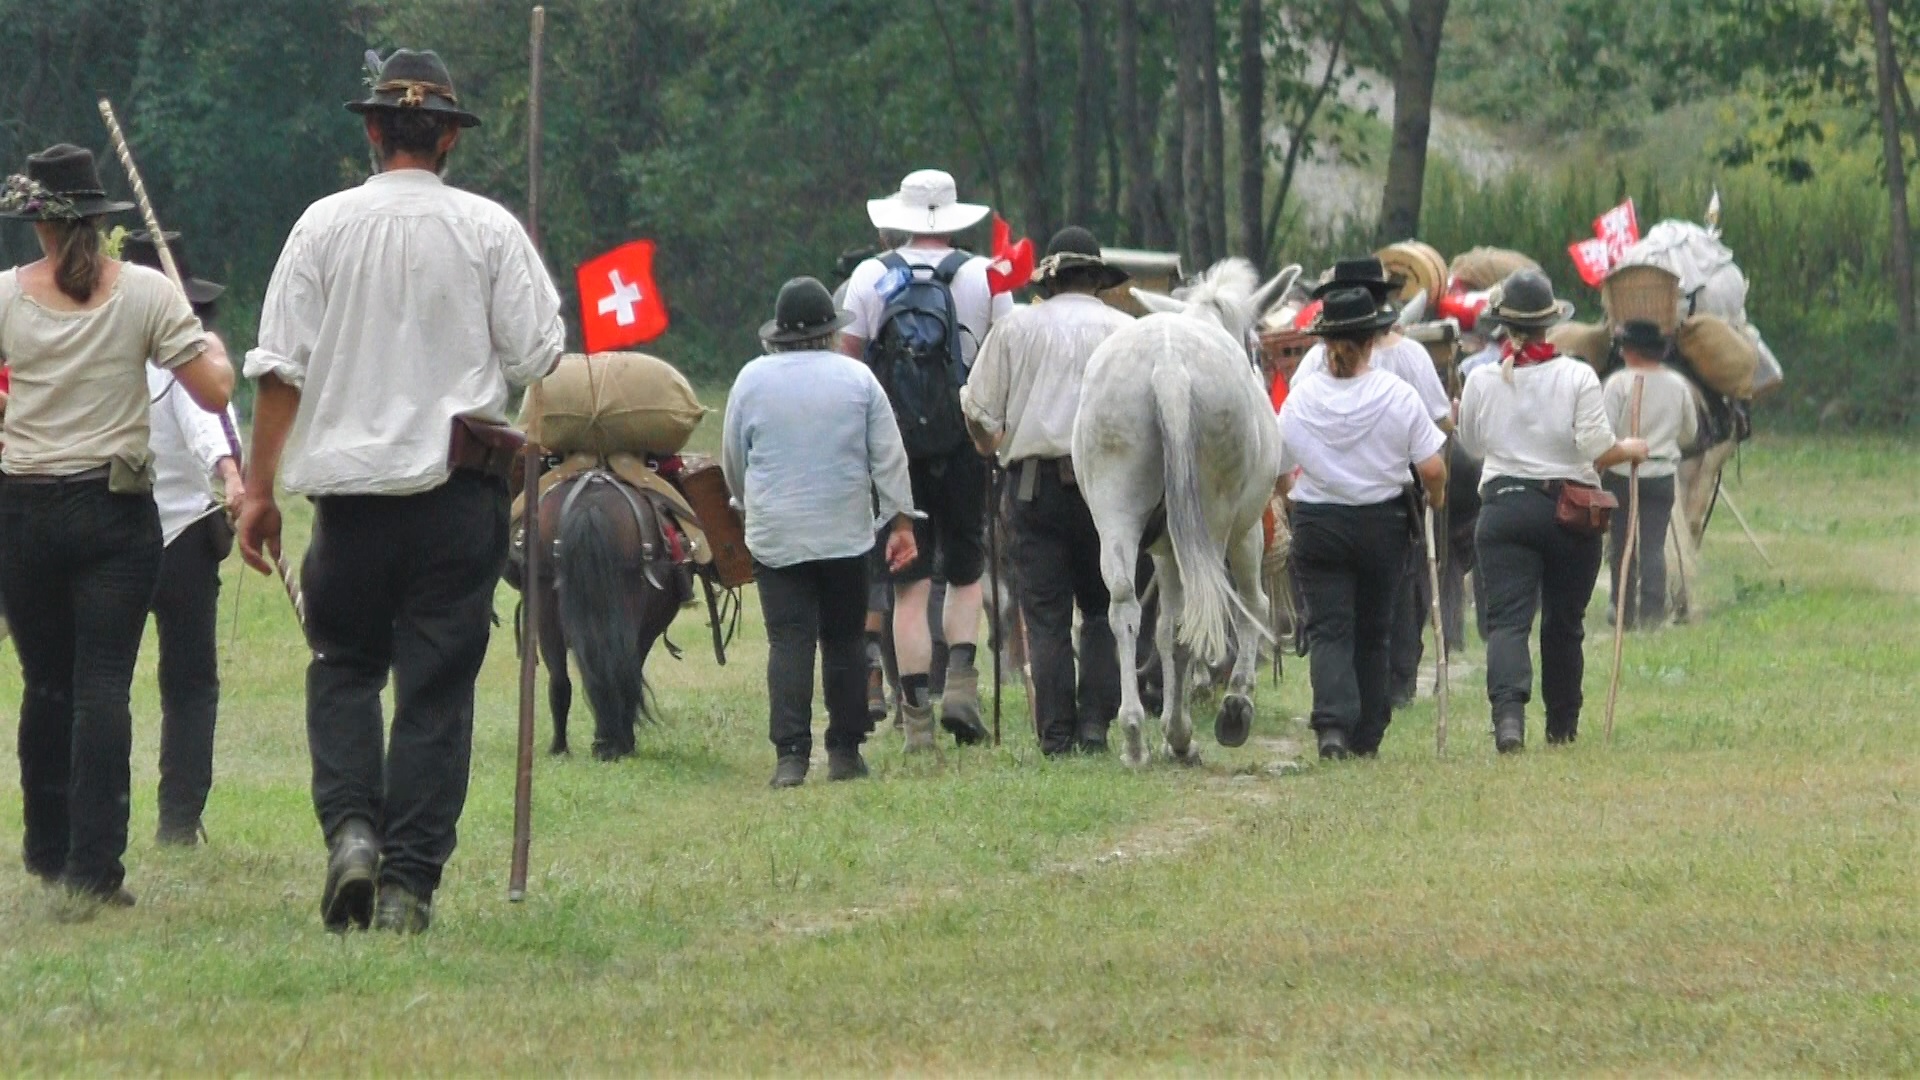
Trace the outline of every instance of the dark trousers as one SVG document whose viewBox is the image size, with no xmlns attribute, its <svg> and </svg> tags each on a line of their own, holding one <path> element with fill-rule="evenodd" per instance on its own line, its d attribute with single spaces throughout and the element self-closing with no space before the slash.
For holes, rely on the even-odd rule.
<svg viewBox="0 0 1920 1080">
<path fill-rule="evenodd" d="M 1022 611 L 1026 622 L 1035 700 L 1033 704 L 1042 751 L 1051 754 L 1105 745 L 1108 729 L 1119 708 L 1120 671 L 1109 616 L 1110 597 L 1100 570 L 1100 539 L 1081 491 L 1063 484 L 1057 462 L 1038 462 L 1031 499 L 1012 502 L 1013 556 L 1021 587 Z M 1072 619 L 1077 605 L 1081 619 L 1077 681 Z M 1017 478 L 1025 464 L 1017 464 L 1009 475 Z"/>
<path fill-rule="evenodd" d="M 1676 497 L 1675 477 L 1642 477 L 1639 482 L 1639 537 L 1624 597 L 1626 605 L 1625 626 L 1630 629 L 1642 624 L 1657 624 L 1665 618 L 1667 610 L 1666 540 Z M 1631 479 L 1608 472 L 1602 476 L 1603 486 L 1617 498 L 1621 508 L 1613 513 L 1609 533 L 1610 581 L 1619 586 L 1621 557 L 1627 545 Z M 1616 605 L 1624 598 L 1615 596 Z"/>
<path fill-rule="evenodd" d="M 1406 502 L 1397 500 L 1368 506 L 1301 503 L 1294 507 L 1292 550 L 1295 579 L 1304 599 L 1313 699 L 1311 723 L 1316 730 L 1336 729 L 1346 734 L 1349 747 L 1360 754 L 1378 750 L 1391 719 L 1390 676 L 1390 635 L 1395 598 L 1401 583 L 1410 542 Z"/>
<path fill-rule="evenodd" d="M 1487 689 L 1492 708 L 1524 706 L 1531 699 L 1532 667 L 1527 642 L 1536 612 L 1540 614 L 1541 687 L 1549 736 L 1570 737 L 1576 732 L 1582 701 L 1584 615 L 1596 583 L 1602 552 L 1601 537 L 1576 535 L 1554 524 L 1555 495 L 1530 482 L 1496 478 L 1487 484 L 1478 527 L 1478 573 L 1483 577 L 1487 635 Z"/>
<path fill-rule="evenodd" d="M 161 559 L 161 533 L 156 509 L 150 496 L 111 494 L 104 479 L 47 484 L 0 481 L 0 584 L 24 675 L 18 747 L 23 799 L 26 869 L 45 878 L 62 877 L 71 888 L 104 893 L 117 890 L 126 876 L 122 860 L 128 841 L 131 737 L 130 686 Z"/>
<path fill-rule="evenodd" d="M 316 812 L 328 838 L 348 819 L 362 818 L 382 837 L 381 883 L 430 897 L 456 844 L 456 828 L 467 795 L 476 679 L 490 639 L 495 585 L 505 564 L 509 502 L 504 484 L 470 472 L 456 472 L 446 484 L 425 493 L 403 496 L 330 496 L 317 499 L 314 532 L 302 569 L 312 658 L 307 676 L 307 720 Z M 381 696 L 391 672 L 396 706 L 389 736 L 384 727 Z"/>
<path fill-rule="evenodd" d="M 209 516 L 195 522 L 165 546 L 152 607 L 159 648 L 158 673 L 162 716 L 160 741 L 158 802 L 159 832 L 190 837 L 198 828 L 212 783 L 215 731 L 220 688 L 216 649 L 217 610 L 222 552 L 216 546 L 216 533 L 225 526 Z"/>
<path fill-rule="evenodd" d="M 1411 700 L 1416 693 L 1421 664 L 1424 654 L 1424 634 L 1430 621 L 1431 593 L 1424 538 L 1410 532 L 1395 594 L 1391 628 L 1390 667 L 1393 697 L 1398 700 Z"/>
<path fill-rule="evenodd" d="M 755 576 L 769 643 L 767 678 L 769 705 L 769 736 L 780 756 L 810 754 L 815 655 L 817 651 L 828 718 L 826 745 L 829 750 L 858 748 L 872 729 L 865 701 L 867 668 L 863 647 L 869 568 L 866 554 L 848 558 L 813 561 L 777 568 L 755 562 Z"/>
</svg>

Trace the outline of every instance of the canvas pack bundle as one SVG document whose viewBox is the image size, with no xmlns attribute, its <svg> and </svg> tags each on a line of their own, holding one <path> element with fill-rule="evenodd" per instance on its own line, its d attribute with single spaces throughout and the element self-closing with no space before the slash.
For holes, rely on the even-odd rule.
<svg viewBox="0 0 1920 1080">
<path fill-rule="evenodd" d="M 1688 318 L 1682 325 L 1677 337 L 1678 350 L 1705 383 L 1721 393 L 1743 401 L 1753 397 L 1760 358 L 1757 343 L 1740 328 L 1717 316 L 1698 314 Z"/>
<path fill-rule="evenodd" d="M 1603 378 L 1609 371 L 1612 343 L 1611 332 L 1605 324 L 1568 322 L 1551 327 L 1546 334 L 1547 340 L 1563 354 L 1580 359 L 1592 367 Z"/>
<path fill-rule="evenodd" d="M 663 360 L 641 353 L 609 352 L 589 355 L 567 354 L 552 373 L 529 392 L 523 417 L 529 436 L 545 449 L 563 454 L 583 451 L 604 456 L 616 452 L 668 456 L 681 451 L 706 412 L 685 377 Z"/>
<path fill-rule="evenodd" d="M 1512 250 L 1482 246 L 1473 248 L 1455 257 L 1449 268 L 1452 286 L 1473 291 L 1487 290 L 1500 283 L 1512 274 L 1521 270 L 1540 270 L 1538 263 L 1530 257 Z"/>
</svg>

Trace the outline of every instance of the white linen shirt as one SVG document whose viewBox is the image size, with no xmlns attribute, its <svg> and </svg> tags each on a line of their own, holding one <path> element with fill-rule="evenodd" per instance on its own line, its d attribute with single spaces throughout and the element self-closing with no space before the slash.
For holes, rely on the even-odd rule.
<svg viewBox="0 0 1920 1080">
<path fill-rule="evenodd" d="M 1282 473 L 1300 470 L 1290 494 L 1295 503 L 1367 506 L 1395 500 L 1413 479 L 1409 468 L 1443 451 L 1446 437 L 1427 415 L 1417 394 L 1404 380 L 1374 368 L 1350 379 L 1327 377 L 1305 380 L 1292 389 L 1277 419 L 1282 439 Z"/>
<path fill-rule="evenodd" d="M 1592 462 L 1612 447 L 1615 439 L 1604 410 L 1600 382 L 1592 368 L 1581 360 L 1560 356 L 1546 362 L 1515 368 L 1511 385 L 1504 379 L 1502 366 L 1487 366 L 1474 371 L 1466 383 L 1461 406 L 1460 439 L 1467 452 L 1484 460 L 1482 485 L 1500 476 L 1534 480 L 1569 479 L 1596 487 L 1600 481 Z"/>
<path fill-rule="evenodd" d="M 302 391 L 299 409 L 284 452 L 283 482 L 288 490 L 307 495 L 419 493 L 446 482 L 452 421 L 458 415 L 505 423 L 510 386 L 527 386 L 551 372 L 565 344 L 559 297 L 533 245 L 511 213 L 488 199 L 447 186 L 431 171 L 406 169 L 374 175 L 362 185 L 315 202 L 293 227 L 262 303 L 258 346 L 246 355 L 247 377 L 273 376 Z"/>
<path fill-rule="evenodd" d="M 214 484 L 217 462 L 234 454 L 218 414 L 207 412 L 195 404 L 174 376 L 150 365 L 146 371 L 150 403 L 150 448 L 153 454 L 154 482 L 153 496 L 159 513 L 164 544 L 170 545 L 192 524 L 221 506 Z"/>
<path fill-rule="evenodd" d="M 1017 309 L 994 324 L 960 394 L 964 414 L 990 435 L 1005 435 L 997 454 L 1003 465 L 1030 458 L 1062 458 L 1070 455 L 1083 375 L 1088 359 L 1102 342 L 1133 319 L 1089 294 L 1066 293 Z"/>
<path fill-rule="evenodd" d="M 1639 468 L 1641 477 L 1667 477 L 1675 474 L 1684 451 L 1697 436 L 1698 417 L 1693 387 L 1683 375 L 1663 365 L 1653 368 L 1623 368 L 1610 375 L 1603 386 L 1604 407 L 1614 432 L 1618 438 L 1630 437 L 1632 387 L 1634 375 L 1645 375 L 1639 436 L 1648 443 L 1649 457 Z M 1612 466 L 1609 471 L 1623 477 L 1631 475 L 1630 462 Z"/>
<path fill-rule="evenodd" d="M 994 322 L 1012 312 L 1014 306 L 1010 294 L 992 294 L 987 275 L 990 260 L 975 255 L 959 268 L 950 287 L 961 332 L 961 361 L 969 368 Z M 855 316 L 843 333 L 870 343 L 877 336 L 888 301 L 877 291 L 887 271 L 878 257 L 860 262 L 845 285 L 844 310 Z M 923 248 L 910 245 L 895 250 L 909 265 L 931 267 L 937 265 L 956 249 L 949 246 Z"/>
<path fill-rule="evenodd" d="M 1368 362 L 1375 369 L 1387 372 L 1401 379 L 1414 389 L 1430 418 L 1437 422 L 1451 417 L 1451 402 L 1435 368 L 1430 354 L 1423 345 L 1408 338 L 1403 337 L 1391 344 L 1376 346 Z M 1290 387 L 1298 386 L 1311 375 L 1327 375 L 1327 351 L 1324 344 L 1315 344 L 1303 357 L 1290 383 Z"/>
<path fill-rule="evenodd" d="M 879 527 L 903 514 L 914 516 L 908 461 L 891 407 L 876 377 L 863 363 L 830 351 L 771 353 L 744 366 L 729 393 L 724 423 L 721 467 L 730 491 L 743 510 L 746 544 L 755 561 L 773 568 L 862 555 L 872 549 Z"/>
</svg>

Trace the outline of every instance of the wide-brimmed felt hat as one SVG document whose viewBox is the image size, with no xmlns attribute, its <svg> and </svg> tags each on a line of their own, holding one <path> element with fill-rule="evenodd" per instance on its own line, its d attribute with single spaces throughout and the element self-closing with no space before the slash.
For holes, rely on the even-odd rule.
<svg viewBox="0 0 1920 1080">
<path fill-rule="evenodd" d="M 1325 293 L 1320 299 L 1321 305 L 1319 313 L 1305 329 L 1304 333 L 1327 338 L 1338 338 L 1371 335 L 1392 326 L 1397 318 L 1396 311 L 1366 287 L 1353 285 Z"/>
<path fill-rule="evenodd" d="M 1483 318 L 1515 329 L 1542 330 L 1570 320 L 1576 310 L 1570 302 L 1556 299 L 1551 282 L 1543 272 L 1524 268 L 1510 275 L 1495 289 Z"/>
<path fill-rule="evenodd" d="M 1097 290 L 1103 291 L 1114 288 L 1130 280 L 1130 274 L 1105 262 L 1099 242 L 1090 231 L 1080 226 L 1068 226 L 1058 231 L 1049 242 L 1046 254 L 1034 270 L 1032 280 L 1036 285 L 1049 283 L 1064 273 L 1079 271 L 1089 272 Z"/>
<path fill-rule="evenodd" d="M 346 109 L 359 114 L 377 111 L 420 110 L 444 114 L 464 128 L 477 127 L 482 123 L 477 116 L 461 108 L 448 69 L 437 53 L 431 50 L 418 51 L 401 48 L 382 61 L 370 49 L 367 54 L 370 88 L 369 96 L 364 100 L 346 103 Z"/>
<path fill-rule="evenodd" d="M 1615 333 L 1615 341 L 1621 347 L 1656 356 L 1663 356 L 1669 348 L 1670 340 L 1658 324 L 1649 320 L 1635 319 L 1624 322 Z"/>
<path fill-rule="evenodd" d="M 225 291 L 225 285 L 193 277 L 178 232 L 167 231 L 162 234 L 181 277 L 187 299 L 194 305 L 208 304 L 218 299 Z M 164 270 L 152 232 L 143 230 L 126 236 L 122 241 L 121 252 L 122 261 L 160 270 Z"/>
<path fill-rule="evenodd" d="M 0 188 L 0 217 L 24 220 L 74 220 L 131 210 L 134 204 L 107 199 L 93 154 L 84 148 L 62 143 L 28 157 L 24 173 L 9 176 Z"/>
<path fill-rule="evenodd" d="M 849 324 L 853 318 L 852 313 L 837 310 L 831 294 L 821 282 L 812 277 L 800 277 L 789 280 L 781 287 L 776 300 L 774 319 L 763 324 L 759 333 L 760 339 L 767 344 L 790 344 L 820 338 Z"/>
<path fill-rule="evenodd" d="M 1377 255 L 1358 258 L 1338 260 L 1334 265 L 1328 276 L 1312 289 L 1311 296 L 1318 299 L 1335 290 L 1359 287 L 1367 290 L 1380 300 L 1387 299 L 1402 283 L 1389 275 Z"/>
<path fill-rule="evenodd" d="M 947 235 L 963 231 L 977 224 L 990 213 L 990 208 L 984 205 L 959 202 L 954 178 L 943 170 L 927 169 L 908 174 L 901 182 L 899 190 L 893 196 L 868 201 L 867 208 L 871 222 L 877 229 L 896 230 L 916 235 Z"/>
</svg>

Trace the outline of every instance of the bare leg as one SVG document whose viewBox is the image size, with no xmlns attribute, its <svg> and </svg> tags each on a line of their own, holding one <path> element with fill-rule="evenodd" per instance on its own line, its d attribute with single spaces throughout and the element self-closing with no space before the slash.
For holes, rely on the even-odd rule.
<svg viewBox="0 0 1920 1080">
<path fill-rule="evenodd" d="M 1183 609 L 1183 588 L 1177 566 L 1171 554 L 1155 554 L 1156 574 L 1161 592 L 1161 616 L 1157 629 L 1157 636 L 1162 656 L 1170 659 L 1162 711 L 1163 751 L 1171 760 L 1190 765 L 1199 763 L 1199 754 L 1192 744 L 1192 726 L 1188 711 L 1192 679 L 1191 648 L 1177 641 L 1177 628 Z"/>
<path fill-rule="evenodd" d="M 945 637 L 949 646 L 975 644 L 977 640 L 981 615 L 984 604 L 984 592 L 981 582 L 977 581 L 969 585 L 961 586 L 949 585 L 946 592 L 942 623 Z"/>
<path fill-rule="evenodd" d="M 894 645 L 898 669 L 902 678 L 929 674 L 932 658 L 932 642 L 927 613 L 927 606 L 931 591 L 929 580 L 923 580 L 895 586 Z"/>
</svg>

